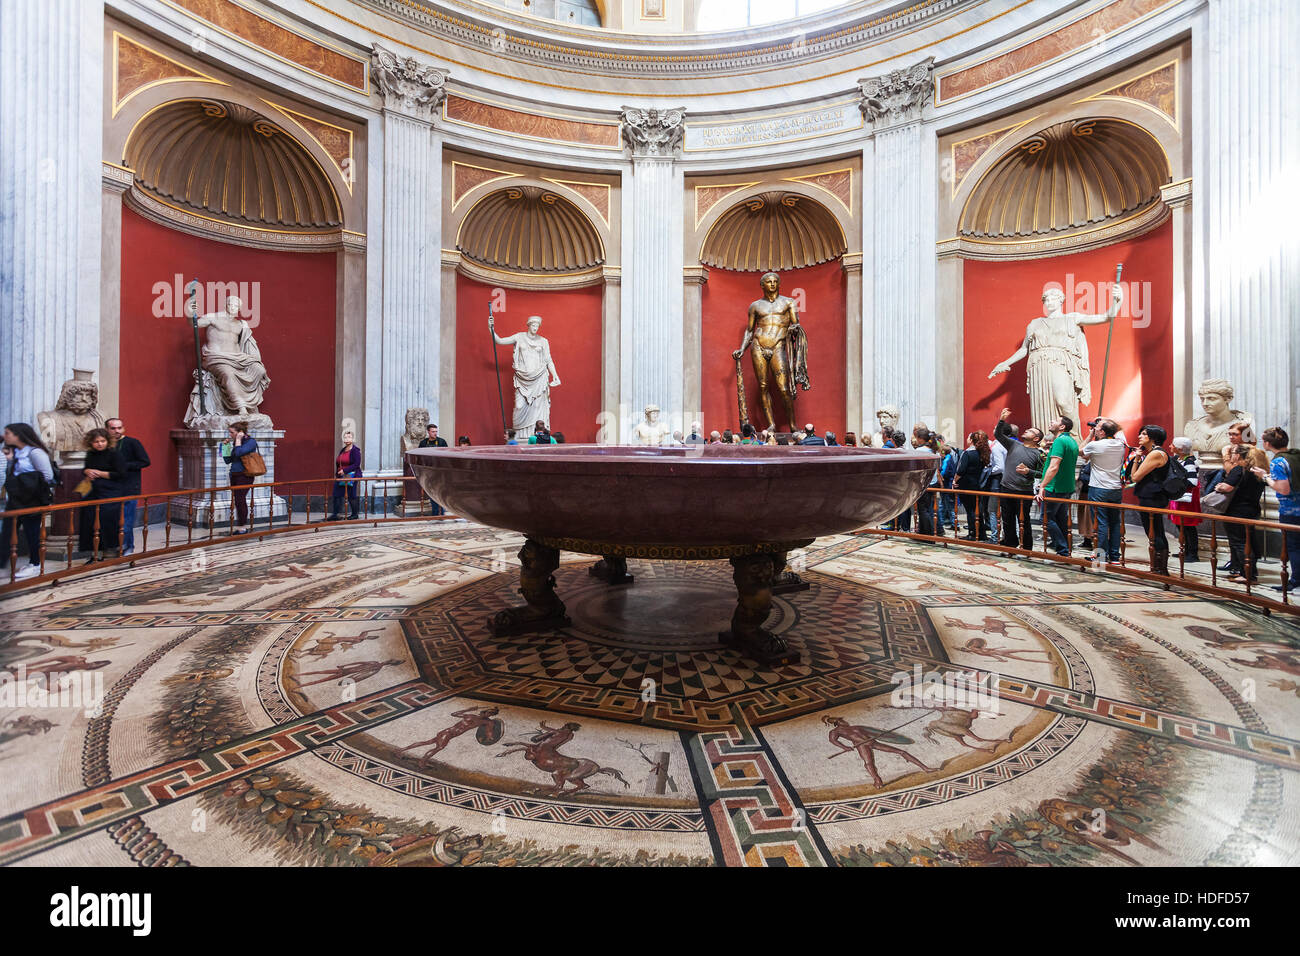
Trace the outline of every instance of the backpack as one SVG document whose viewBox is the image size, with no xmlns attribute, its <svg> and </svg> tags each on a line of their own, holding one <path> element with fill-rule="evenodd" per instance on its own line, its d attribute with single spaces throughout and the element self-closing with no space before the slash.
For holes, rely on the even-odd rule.
<svg viewBox="0 0 1300 956">
<path fill-rule="evenodd" d="M 1177 461 L 1170 459 L 1168 475 L 1162 484 L 1162 488 L 1171 501 L 1180 499 L 1193 489 L 1193 483 L 1188 477 L 1186 469 Z"/>
<path fill-rule="evenodd" d="M 1296 494 L 1300 489 L 1296 483 L 1300 478 L 1300 448 L 1289 448 L 1283 451 L 1276 452 L 1275 455 L 1284 459 L 1289 467 L 1290 475 L 1290 480 L 1292 484 L 1292 494 Z"/>
</svg>

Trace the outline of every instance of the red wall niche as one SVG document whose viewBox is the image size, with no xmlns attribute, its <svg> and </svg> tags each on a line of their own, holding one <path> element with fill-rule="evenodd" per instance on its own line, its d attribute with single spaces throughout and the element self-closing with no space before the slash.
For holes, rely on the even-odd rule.
<svg viewBox="0 0 1300 956">
<path fill-rule="evenodd" d="M 258 324 L 253 332 L 271 381 L 261 408 L 286 435 L 277 447 L 276 478 L 282 481 L 330 476 L 337 443 L 334 403 L 336 297 L 336 256 L 332 253 L 300 253 L 253 249 L 193 236 L 147 220 L 129 209 L 123 209 L 119 411 L 130 434 L 142 440 L 154 464 L 142 473 L 145 493 L 177 488 L 177 454 L 168 432 L 181 426 L 193 382 L 194 342 L 191 326 L 172 293 L 164 296 L 154 289 L 157 282 L 175 287 L 178 274 L 182 285 L 195 277 L 201 282 L 246 283 L 250 293 L 256 288 Z M 203 311 L 217 310 L 225 304 L 205 301 Z"/>
<path fill-rule="evenodd" d="M 551 430 L 562 432 L 569 443 L 590 443 L 596 440 L 601 403 L 602 285 L 566 290 L 534 290 L 500 289 L 457 274 L 456 387 L 456 422 L 440 424 L 440 435 L 453 445 L 456 436 L 468 435 L 474 444 L 502 444 L 501 405 L 504 401 L 507 426 L 513 423 L 513 348 L 496 345 L 501 377 L 500 399 L 493 357 L 493 346 L 487 326 L 489 304 L 493 305 L 497 334 L 503 337 L 525 330 L 527 317 L 538 314 L 544 320 L 539 333 L 549 340 L 552 358 L 562 384 L 551 390 Z"/>
<path fill-rule="evenodd" d="M 964 420 L 961 436 L 980 428 L 991 433 L 1002 407 L 1011 407 L 1016 424 L 1029 425 L 1030 412 L 1025 360 L 1016 363 L 1007 374 L 987 380 L 991 368 L 1018 350 L 1030 320 L 1043 315 L 1041 297 L 1048 282 L 1058 284 L 1066 294 L 1065 310 L 1096 314 L 1107 312 L 1117 263 L 1123 263 L 1124 305 L 1114 321 L 1103 413 L 1120 424 L 1132 444 L 1143 423 L 1160 424 L 1173 435 L 1173 360 L 1171 310 L 1172 268 L 1172 225 L 1167 223 L 1143 236 L 1095 250 L 1050 258 L 1004 262 L 965 260 L 964 267 Z M 1085 326 L 1092 381 L 1092 403 L 1080 409 L 1080 425 L 1096 415 L 1106 354 L 1107 325 Z"/>
<path fill-rule="evenodd" d="M 808 340 L 809 391 L 797 390 L 795 410 L 799 428 L 810 420 L 821 434 L 830 429 L 843 439 L 846 410 L 846 279 L 839 260 L 781 273 L 781 294 L 794 298 L 803 290 L 803 306 L 799 315 Z M 736 362 L 730 355 L 741 344 L 746 326 L 748 306 L 762 295 L 759 280 L 763 272 L 738 272 L 711 267 L 702 295 L 702 398 L 704 431 L 739 430 L 739 414 L 736 391 Z M 756 428 L 767 427 L 749 352 L 742 359 L 748 415 Z M 785 411 L 779 395 L 773 390 L 772 399 L 777 428 L 785 430 Z"/>
</svg>

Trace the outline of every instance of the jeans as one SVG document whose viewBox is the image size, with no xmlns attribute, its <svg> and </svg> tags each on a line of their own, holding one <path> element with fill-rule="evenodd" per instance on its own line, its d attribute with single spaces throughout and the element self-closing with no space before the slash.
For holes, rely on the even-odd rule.
<svg viewBox="0 0 1300 956">
<path fill-rule="evenodd" d="M 915 506 L 918 518 L 919 533 L 925 535 L 942 535 L 943 529 L 941 523 L 936 531 L 935 517 L 936 503 L 936 495 L 931 491 L 927 491 L 920 498 Z M 1296 555 L 1300 558 L 1300 549 Z"/>
<path fill-rule="evenodd" d="M 898 515 L 896 519 L 888 524 L 888 529 L 897 531 L 908 532 L 912 531 L 912 509 L 909 508 Z"/>
<path fill-rule="evenodd" d="M 98 553 L 102 554 L 118 547 L 119 523 L 121 512 L 121 502 L 96 506 L 89 506 L 78 509 L 79 529 L 79 550 L 83 552 L 95 552 L 96 534 L 98 535 Z M 98 511 L 98 529 L 95 528 L 95 517 Z"/>
<path fill-rule="evenodd" d="M 1096 542 L 1097 552 L 1113 563 L 1120 560 L 1121 544 L 1123 536 L 1123 513 L 1120 509 L 1094 508 L 1097 531 Z M 1122 489 L 1103 489 L 1089 486 L 1086 500 L 1119 504 L 1122 500 Z"/>
<path fill-rule="evenodd" d="M 1236 573 L 1253 580 L 1257 577 L 1256 563 L 1262 552 L 1264 545 L 1263 529 L 1228 522 L 1226 529 L 1233 568 Z M 1248 530 L 1250 534 L 1250 549 L 1249 560 L 1246 556 L 1246 538 Z M 1294 580 L 1295 571 L 1293 566 L 1292 575 Z M 1293 534 L 1288 532 L 1288 538 Z"/>
<path fill-rule="evenodd" d="M 1164 515 L 1155 513 L 1139 512 L 1139 517 L 1153 549 L 1158 554 L 1168 554 L 1169 546 L 1165 533 Z M 1148 499 L 1138 498 L 1138 504 L 1144 507 L 1161 508 L 1169 507 L 1167 499 Z"/>
<path fill-rule="evenodd" d="M 998 499 L 981 497 L 980 501 L 985 515 L 985 523 L 989 530 L 989 535 L 992 540 L 997 540 L 999 529 Z M 992 476 L 988 487 L 983 490 L 995 493 L 1001 491 L 1001 473 Z"/>
<path fill-rule="evenodd" d="M 5 517 L 0 525 L 0 568 L 8 566 L 12 544 L 14 521 L 18 521 L 20 529 L 26 540 L 28 560 L 31 564 L 40 564 L 40 531 L 42 515 L 31 515 L 20 518 Z M 1300 547 L 1294 553 L 1300 558 Z M 7 583 L 7 578 L 0 582 Z"/>
<path fill-rule="evenodd" d="M 1049 539 L 1052 548 L 1059 556 L 1069 556 L 1070 550 L 1067 534 L 1070 528 L 1070 504 L 1074 499 L 1068 496 L 1058 497 L 1051 493 L 1046 493 L 1044 499 L 1043 505 Z"/>
<path fill-rule="evenodd" d="M 123 537 L 123 549 L 134 549 L 134 527 L 137 515 L 139 500 L 134 498 L 123 503 L 122 517 Z"/>
<path fill-rule="evenodd" d="M 247 486 L 254 484 L 254 477 L 244 472 L 237 472 L 230 475 L 230 483 L 233 487 L 232 496 L 237 518 L 236 523 L 242 526 L 250 526 L 247 499 L 249 490 Z"/>
<path fill-rule="evenodd" d="M 956 519 L 954 495 L 950 492 L 944 492 L 939 494 L 940 507 L 939 510 L 941 524 L 949 528 L 955 529 Z"/>
<path fill-rule="evenodd" d="M 1030 518 L 1031 498 L 1024 499 L 1005 496 L 1000 499 L 1001 521 L 1001 543 L 1008 547 L 1017 547 L 1029 550 L 1033 549 L 1032 523 Z M 1024 493 L 1031 493 L 1033 489 L 1029 489 Z"/>
<path fill-rule="evenodd" d="M 1294 590 L 1300 588 L 1300 515 L 1279 515 L 1278 522 L 1283 524 L 1296 526 L 1298 530 L 1283 532 L 1285 548 L 1285 554 L 1289 567 L 1288 590 Z"/>
</svg>

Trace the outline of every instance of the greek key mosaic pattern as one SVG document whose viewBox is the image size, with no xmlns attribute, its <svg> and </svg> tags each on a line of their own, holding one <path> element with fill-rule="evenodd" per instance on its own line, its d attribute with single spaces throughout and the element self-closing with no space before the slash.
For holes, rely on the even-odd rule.
<svg viewBox="0 0 1300 956">
<path fill-rule="evenodd" d="M 15 698 L 0 711 L 0 863 L 74 861 L 80 839 L 105 832 L 124 865 L 589 865 L 686 866 L 1260 864 L 1294 859 L 1296 835 L 1284 826 L 1300 764 L 1300 630 L 1245 608 L 1074 569 L 893 539 L 840 536 L 790 551 L 790 563 L 811 587 L 776 597 L 766 626 L 802 650 L 800 664 L 766 669 L 718 643 L 736 599 L 727 561 L 632 559 L 633 585 L 609 586 L 586 573 L 592 559 L 566 553 L 554 578 L 573 624 L 549 633 L 493 638 L 488 617 L 517 603 L 519 535 L 434 521 L 378 529 L 346 529 L 210 550 L 198 567 L 190 555 L 61 583 L 57 590 L 20 595 L 0 621 L 0 673 L 8 690 L 103 685 L 96 709 L 41 706 Z M 179 826 L 175 806 L 187 808 L 204 827 Z M 1086 825 L 1101 810 L 1110 822 L 1101 831 Z"/>
</svg>

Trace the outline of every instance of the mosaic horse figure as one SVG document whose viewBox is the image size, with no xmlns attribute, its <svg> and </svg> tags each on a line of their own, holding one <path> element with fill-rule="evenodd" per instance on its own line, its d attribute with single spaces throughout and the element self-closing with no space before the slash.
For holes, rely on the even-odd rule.
<svg viewBox="0 0 1300 956">
<path fill-rule="evenodd" d="M 542 720 L 537 731 L 527 740 L 507 743 L 508 748 L 495 756 L 502 757 L 520 753 L 539 770 L 552 776 L 555 785 L 540 790 L 557 796 L 563 793 L 574 793 L 591 788 L 586 781 L 588 777 L 604 774 L 613 776 L 627 789 L 630 785 L 618 770 L 601 766 L 589 758 L 576 758 L 559 753 L 558 748 L 572 739 L 580 724 L 568 721 L 560 728 L 551 728 Z M 565 790 L 567 784 L 574 784 L 573 789 Z"/>
</svg>

